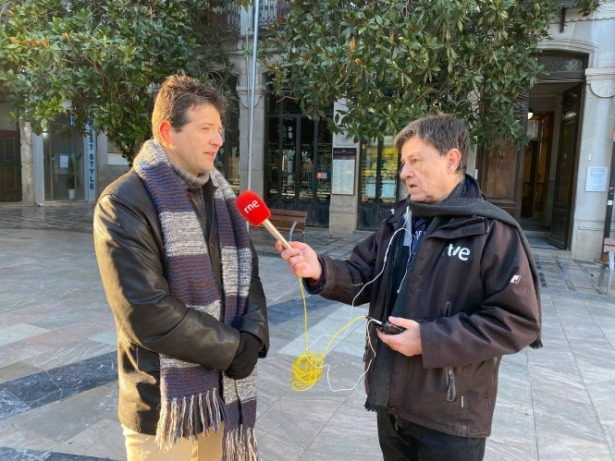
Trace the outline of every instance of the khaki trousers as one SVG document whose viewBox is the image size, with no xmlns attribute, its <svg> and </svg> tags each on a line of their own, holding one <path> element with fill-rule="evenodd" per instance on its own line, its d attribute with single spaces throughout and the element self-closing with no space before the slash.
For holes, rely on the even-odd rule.
<svg viewBox="0 0 615 461">
<path fill-rule="evenodd" d="M 221 424 L 217 432 L 211 431 L 206 435 L 199 435 L 196 441 L 192 443 L 189 439 L 181 438 L 173 447 L 166 451 L 160 451 L 155 441 L 155 436 L 140 434 L 123 426 L 123 432 L 125 439 L 127 454 L 127 461 L 220 461 L 222 457 L 222 442 L 225 425 Z"/>
</svg>

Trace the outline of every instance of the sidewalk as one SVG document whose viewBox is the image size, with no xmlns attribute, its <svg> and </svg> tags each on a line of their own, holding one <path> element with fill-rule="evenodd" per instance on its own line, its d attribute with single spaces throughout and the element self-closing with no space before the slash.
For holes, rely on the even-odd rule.
<svg viewBox="0 0 615 461">
<path fill-rule="evenodd" d="M 117 380 L 114 321 L 104 297 L 92 247 L 90 207 L 0 207 L 0 460 L 124 460 L 123 435 L 116 415 Z M 604 287 L 597 286 L 601 268 L 596 263 L 572 261 L 568 252 L 535 249 L 542 283 L 544 349 L 523 351 L 502 361 L 499 393 L 492 436 L 487 443 L 486 461 L 524 461 L 615 460 L 615 297 L 604 295 Z M 343 339 L 335 341 L 326 359 L 332 389 L 356 388 L 350 391 L 332 392 L 324 376 L 312 390 L 300 394 L 290 389 L 290 366 L 303 349 L 303 313 L 297 279 L 291 276 L 273 248 L 273 238 L 265 232 L 251 232 L 260 257 L 261 275 L 270 307 L 271 349 L 268 358 L 259 362 L 259 391 L 257 433 L 263 461 L 324 460 L 381 460 L 373 414 L 363 410 L 364 393 L 361 375 L 365 323 L 357 322 Z M 322 351 L 332 333 L 365 309 L 345 306 L 315 297 L 309 297 L 309 341 L 313 350 Z M 305 240 L 319 252 L 344 258 L 367 234 L 338 235 L 309 227 Z"/>
</svg>

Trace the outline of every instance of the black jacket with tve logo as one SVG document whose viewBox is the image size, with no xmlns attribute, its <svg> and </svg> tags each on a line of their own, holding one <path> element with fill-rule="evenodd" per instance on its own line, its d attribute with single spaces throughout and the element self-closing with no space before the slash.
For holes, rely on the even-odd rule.
<svg viewBox="0 0 615 461">
<path fill-rule="evenodd" d="M 401 418 L 441 432 L 464 437 L 487 437 L 490 433 L 497 391 L 499 363 L 502 355 L 516 353 L 536 339 L 540 328 L 537 297 L 528 260 L 516 229 L 503 222 L 476 216 L 449 219 L 431 234 L 425 237 L 418 249 L 406 296 L 404 317 L 419 321 L 423 354 L 412 358 L 396 353 L 388 407 L 388 412 Z M 370 316 L 381 319 L 386 317 L 392 285 L 396 245 L 391 245 L 385 264 L 385 252 L 394 232 L 402 226 L 406 202 L 399 202 L 375 233 L 357 246 L 347 262 L 321 257 L 325 272 L 324 284 L 311 290 L 327 298 L 350 304 L 363 285 L 372 280 L 384 268 L 383 274 L 373 283 L 368 285 L 357 299 L 355 305 L 369 303 Z M 374 367 L 372 363 L 366 379 L 368 388 Z M 374 357 L 367 346 L 366 365 Z M 473 194 L 480 194 L 477 184 L 473 183 Z M 378 339 L 374 332 L 370 331 L 372 344 Z M 403 230 L 395 238 L 403 238 Z"/>
</svg>

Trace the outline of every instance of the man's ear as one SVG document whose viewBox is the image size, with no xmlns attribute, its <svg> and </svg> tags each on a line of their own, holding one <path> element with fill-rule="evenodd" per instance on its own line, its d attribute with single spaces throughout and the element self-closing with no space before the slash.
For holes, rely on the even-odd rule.
<svg viewBox="0 0 615 461">
<path fill-rule="evenodd" d="M 173 147 L 171 135 L 172 126 L 168 120 L 164 120 L 160 123 L 159 128 L 160 136 L 162 140 L 162 144 L 166 147 Z"/>
<path fill-rule="evenodd" d="M 462 155 L 458 149 L 454 148 L 449 150 L 446 154 L 447 166 L 447 171 L 450 173 L 455 173 L 460 164 Z"/>
</svg>

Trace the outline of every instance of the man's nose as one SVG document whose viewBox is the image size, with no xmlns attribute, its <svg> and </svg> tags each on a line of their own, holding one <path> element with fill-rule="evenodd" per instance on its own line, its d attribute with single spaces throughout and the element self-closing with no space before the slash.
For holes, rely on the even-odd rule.
<svg viewBox="0 0 615 461">
<path fill-rule="evenodd" d="M 210 143 L 219 147 L 220 147 L 223 145 L 224 141 L 222 137 L 222 134 L 218 132 L 216 132 L 216 134 L 210 139 Z"/>
<path fill-rule="evenodd" d="M 401 170 L 400 173 L 400 178 L 405 180 L 406 179 L 411 176 L 412 170 L 411 168 L 407 163 L 403 165 Z"/>
</svg>

